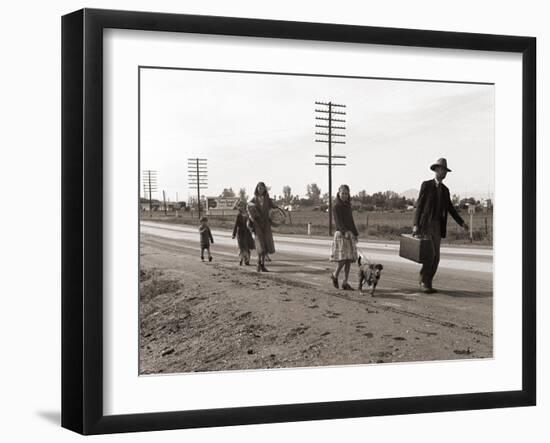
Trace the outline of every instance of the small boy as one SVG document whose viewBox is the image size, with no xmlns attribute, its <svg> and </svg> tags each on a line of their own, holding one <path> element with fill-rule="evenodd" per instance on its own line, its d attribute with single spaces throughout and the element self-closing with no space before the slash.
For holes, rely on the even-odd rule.
<svg viewBox="0 0 550 443">
<path fill-rule="evenodd" d="M 201 256 L 201 260 L 204 261 L 204 250 L 206 249 L 208 253 L 208 259 L 210 263 L 213 260 L 210 251 L 210 243 L 214 244 L 214 241 L 210 229 L 208 225 L 208 218 L 203 216 L 200 220 L 200 224 L 199 228 L 200 238 Z"/>
</svg>

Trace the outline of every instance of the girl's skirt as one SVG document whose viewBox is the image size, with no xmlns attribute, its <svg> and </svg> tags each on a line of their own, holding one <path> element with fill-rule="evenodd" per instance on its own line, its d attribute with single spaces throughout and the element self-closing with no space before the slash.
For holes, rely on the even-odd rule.
<svg viewBox="0 0 550 443">
<path fill-rule="evenodd" d="M 357 261 L 358 257 L 356 243 L 351 233 L 342 234 L 340 231 L 336 231 L 334 235 L 334 239 L 332 244 L 331 251 L 330 261 L 336 262 L 343 261 L 349 261 L 353 262 Z"/>
</svg>

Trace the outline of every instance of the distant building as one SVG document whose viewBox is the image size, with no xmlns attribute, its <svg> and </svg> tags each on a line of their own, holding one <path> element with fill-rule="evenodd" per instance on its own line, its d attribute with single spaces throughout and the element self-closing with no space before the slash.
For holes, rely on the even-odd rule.
<svg viewBox="0 0 550 443">
<path fill-rule="evenodd" d="M 160 202 L 157 200 L 152 200 L 151 205 L 150 205 L 149 201 L 145 201 L 142 199 L 140 203 L 142 212 L 143 211 L 149 211 L 151 206 L 152 211 L 158 211 L 160 207 Z"/>
<path fill-rule="evenodd" d="M 206 207 L 208 215 L 225 215 L 236 214 L 238 211 L 238 204 L 241 198 L 237 197 L 206 197 Z"/>
</svg>

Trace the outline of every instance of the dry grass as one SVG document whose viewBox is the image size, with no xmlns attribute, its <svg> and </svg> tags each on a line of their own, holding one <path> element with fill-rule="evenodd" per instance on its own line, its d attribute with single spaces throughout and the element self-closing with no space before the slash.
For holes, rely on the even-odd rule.
<svg viewBox="0 0 550 443">
<path fill-rule="evenodd" d="M 397 240 L 401 234 L 412 232 L 413 211 L 378 212 L 372 211 L 354 211 L 354 219 L 361 238 L 370 238 L 384 240 Z M 299 210 L 290 213 L 286 223 L 272 229 L 275 233 L 291 235 L 307 235 L 308 223 L 311 223 L 311 235 L 318 236 L 327 236 L 329 222 L 328 213 L 312 210 Z M 493 221 L 492 212 L 485 213 L 479 212 L 474 215 L 472 224 L 474 241 L 477 244 L 492 245 Z M 149 220 L 169 223 L 191 225 L 198 225 L 196 213 L 185 212 L 176 218 L 174 212 L 166 216 L 162 213 L 154 213 L 152 218 L 146 212 L 142 216 L 142 220 Z M 448 225 L 446 243 L 470 243 L 469 235 L 450 218 Z M 232 229 L 234 224 L 234 215 L 225 215 L 223 216 L 209 216 L 209 223 L 212 228 Z M 469 215 L 462 212 L 462 217 L 469 223 Z"/>
</svg>

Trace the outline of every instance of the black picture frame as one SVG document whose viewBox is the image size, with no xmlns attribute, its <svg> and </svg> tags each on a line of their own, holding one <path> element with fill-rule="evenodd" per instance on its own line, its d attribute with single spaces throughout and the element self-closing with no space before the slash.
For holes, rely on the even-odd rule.
<svg viewBox="0 0 550 443">
<path fill-rule="evenodd" d="M 62 426 L 82 434 L 96 434 L 341 418 L 526 406 L 536 403 L 536 38 L 525 37 L 417 30 L 207 16 L 83 9 L 64 16 L 62 20 Z M 522 246 L 522 390 L 493 392 L 299 404 L 290 404 L 106 416 L 103 411 L 102 273 L 103 261 L 103 180 L 103 78 L 103 30 L 108 28 L 309 40 L 487 51 L 499 51 L 522 54 L 522 157 L 523 161 Z"/>
</svg>

